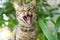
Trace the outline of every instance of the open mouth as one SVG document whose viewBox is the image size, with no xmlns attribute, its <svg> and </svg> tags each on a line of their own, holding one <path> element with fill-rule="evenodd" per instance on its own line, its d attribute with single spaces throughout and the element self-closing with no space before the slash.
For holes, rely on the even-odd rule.
<svg viewBox="0 0 60 40">
<path fill-rule="evenodd" d="M 34 15 L 30 15 L 28 14 L 22 18 L 25 20 L 27 24 L 31 24 L 32 20 L 32 16 Z"/>
</svg>

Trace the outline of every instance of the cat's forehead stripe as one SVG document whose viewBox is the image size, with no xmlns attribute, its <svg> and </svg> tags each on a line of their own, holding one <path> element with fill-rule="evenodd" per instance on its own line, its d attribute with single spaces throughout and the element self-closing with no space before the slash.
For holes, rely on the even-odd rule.
<svg viewBox="0 0 60 40">
<path fill-rule="evenodd" d="M 29 9 L 29 7 L 23 7 L 24 11 L 25 10 Z"/>
<path fill-rule="evenodd" d="M 23 6 L 24 11 L 25 10 L 30 9 L 34 8 L 33 7 L 29 5 L 27 5 Z"/>
<path fill-rule="evenodd" d="M 19 7 L 17 11 L 28 10 L 33 9 L 33 6 L 29 5 L 23 5 L 25 6 L 20 6 L 20 9 Z"/>
</svg>

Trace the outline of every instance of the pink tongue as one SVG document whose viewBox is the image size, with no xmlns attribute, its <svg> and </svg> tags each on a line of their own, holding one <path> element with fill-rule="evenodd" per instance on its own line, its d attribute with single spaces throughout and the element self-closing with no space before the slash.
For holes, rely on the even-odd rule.
<svg viewBox="0 0 60 40">
<path fill-rule="evenodd" d="M 26 21 L 29 25 L 31 22 L 31 18 L 29 17 L 27 17 Z"/>
</svg>

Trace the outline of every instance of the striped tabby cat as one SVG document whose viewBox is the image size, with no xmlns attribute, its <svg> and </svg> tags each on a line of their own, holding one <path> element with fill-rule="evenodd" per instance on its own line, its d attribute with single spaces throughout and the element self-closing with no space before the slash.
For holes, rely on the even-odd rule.
<svg viewBox="0 0 60 40">
<path fill-rule="evenodd" d="M 36 3 L 35 5 L 36 1 L 37 0 L 33 0 L 31 3 L 27 4 L 19 5 L 18 3 L 14 2 L 14 7 L 16 11 L 16 17 L 19 23 L 18 27 L 13 31 L 12 39 L 10 40 L 36 40 L 36 31 L 34 25 L 34 24 L 36 20 Z M 34 2 L 35 2 L 35 3 L 34 4 Z"/>
</svg>

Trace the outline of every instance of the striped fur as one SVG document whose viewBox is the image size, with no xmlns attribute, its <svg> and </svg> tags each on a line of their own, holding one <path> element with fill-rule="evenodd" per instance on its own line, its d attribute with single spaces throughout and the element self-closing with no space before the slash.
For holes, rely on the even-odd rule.
<svg viewBox="0 0 60 40">
<path fill-rule="evenodd" d="M 16 12 L 16 17 L 19 23 L 18 27 L 14 29 L 13 33 L 12 38 L 11 40 L 36 40 L 36 31 L 34 26 L 36 19 L 36 9 L 35 4 L 31 3 L 22 5 L 18 5 L 17 3 L 14 3 L 15 8 Z M 33 15 L 31 22 L 31 24 L 27 24 L 23 18 L 23 17 L 27 15 L 27 14 L 32 15 Z"/>
</svg>

